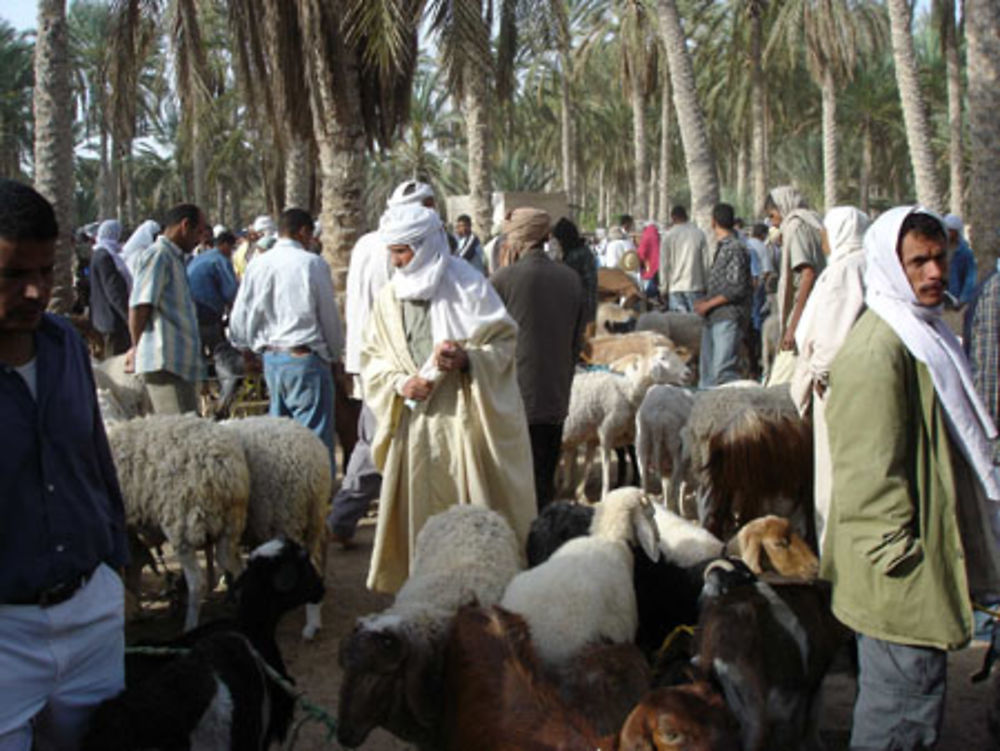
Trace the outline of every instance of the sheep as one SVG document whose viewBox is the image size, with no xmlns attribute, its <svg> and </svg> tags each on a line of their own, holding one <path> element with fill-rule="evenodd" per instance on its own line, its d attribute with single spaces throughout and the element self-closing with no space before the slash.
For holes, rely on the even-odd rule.
<svg viewBox="0 0 1000 751">
<path fill-rule="evenodd" d="M 103 389 L 111 392 L 128 419 L 152 413 L 152 405 L 144 381 L 140 375 L 133 373 L 126 373 L 124 363 L 125 355 L 118 355 L 93 364 L 93 370 L 96 386 L 99 392 Z"/>
<path fill-rule="evenodd" d="M 746 583 L 734 582 L 731 564 L 711 565 L 705 570 L 706 586 L 699 623 L 698 665 L 713 675 L 740 723 L 744 751 L 819 748 L 816 723 L 819 707 L 819 689 L 836 652 L 846 643 L 848 632 L 831 613 L 829 585 L 818 584 L 769 584 L 761 580 L 745 582 L 748 571 L 736 575 Z"/>
<path fill-rule="evenodd" d="M 801 419 L 789 395 L 788 385 L 774 387 L 720 388 L 699 392 L 695 398 L 687 424 L 682 431 L 682 461 L 690 467 L 699 487 L 699 515 L 704 525 L 720 537 L 728 537 L 739 524 L 767 513 L 775 513 L 790 518 L 799 533 L 815 548 L 815 529 L 811 505 L 813 452 L 811 427 Z"/>
<path fill-rule="evenodd" d="M 629 715 L 618 737 L 617 751 L 741 751 L 739 728 L 735 718 L 720 695 L 705 680 L 694 683 L 658 689 L 647 694 Z"/>
<path fill-rule="evenodd" d="M 666 560 L 683 567 L 692 566 L 712 557 L 719 556 L 724 547 L 723 543 L 710 532 L 697 524 L 678 515 L 658 504 L 654 504 L 654 517 L 660 542 L 660 548 Z"/>
<path fill-rule="evenodd" d="M 486 607 L 499 601 L 508 583 L 521 568 L 516 535 L 502 516 L 482 506 L 458 505 L 429 518 L 418 535 L 411 574 L 389 609 L 357 619 L 353 632 L 340 643 L 339 662 L 344 672 L 338 712 L 338 741 L 349 748 L 360 745 L 375 726 L 382 726 L 403 740 L 425 747 L 436 745 L 441 717 L 440 695 L 444 674 L 444 651 L 450 629 L 460 606 L 475 602 Z"/>
<path fill-rule="evenodd" d="M 588 360 L 590 364 L 601 365 L 607 365 L 623 357 L 636 354 L 646 356 L 661 348 L 675 349 L 674 343 L 668 338 L 653 332 L 642 332 L 618 335 L 598 335 L 590 339 L 588 343 L 589 351 Z"/>
<path fill-rule="evenodd" d="M 634 310 L 628 309 L 612 302 L 602 302 L 597 306 L 596 317 L 596 330 L 602 334 L 609 333 L 618 333 L 617 329 L 624 326 L 626 330 L 634 329 L 638 313 Z"/>
<path fill-rule="evenodd" d="M 108 436 L 124 499 L 126 523 L 139 529 L 149 528 L 161 531 L 174 549 L 183 568 L 188 588 L 188 599 L 184 628 L 188 631 L 196 625 L 204 588 L 196 555 L 197 549 L 213 543 L 220 565 L 233 576 L 243 569 L 237 546 L 245 528 L 250 487 L 250 476 L 243 450 L 235 434 L 195 416 L 154 415 L 108 425 Z"/>
<path fill-rule="evenodd" d="M 674 311 L 664 312 L 650 311 L 639 316 L 636 326 L 636 332 L 655 332 L 669 338 L 675 345 L 686 348 L 696 359 L 700 350 L 702 333 L 704 326 L 704 319 L 697 314 Z"/>
<path fill-rule="evenodd" d="M 683 382 L 687 377 L 689 371 L 671 350 L 658 347 L 646 358 L 633 357 L 622 375 L 607 372 L 593 371 L 575 375 L 572 386 L 568 414 L 564 423 L 562 448 L 565 463 L 569 470 L 571 486 L 574 479 L 576 449 L 582 444 L 587 447 L 583 478 L 576 489 L 577 496 L 582 496 L 595 448 L 600 446 L 602 463 L 602 497 L 610 491 L 610 450 L 634 443 L 635 413 L 646 391 L 652 383 Z"/>
<path fill-rule="evenodd" d="M 537 566 L 549 558 L 562 544 L 571 539 L 588 534 L 593 518 L 594 511 L 593 507 L 570 501 L 553 501 L 545 507 L 531 524 L 527 541 L 527 561 L 529 567 Z"/>
<path fill-rule="evenodd" d="M 256 549 L 250 556 L 247 568 L 233 586 L 238 599 L 237 621 L 215 621 L 165 646 L 191 648 L 187 655 L 176 657 L 129 655 L 127 661 L 127 688 L 115 698 L 103 702 L 95 711 L 82 746 L 83 751 L 136 751 L 153 748 L 227 749 L 263 749 L 285 738 L 293 716 L 294 699 L 261 669 L 260 659 L 285 678 L 289 679 L 274 635 L 281 615 L 305 602 L 314 602 L 323 596 L 323 583 L 304 549 L 292 541 L 272 540 Z"/>
<path fill-rule="evenodd" d="M 325 534 L 324 517 L 331 497 L 332 475 L 329 453 L 322 441 L 309 429 L 289 418 L 260 416 L 223 422 L 220 426 L 237 437 L 242 447 L 250 473 L 250 489 L 245 532 L 246 541 L 252 546 L 277 536 L 283 536 L 301 543 L 309 552 L 313 562 L 321 572 L 325 570 Z M 312 639 L 321 626 L 320 604 L 309 604 L 303 638 Z"/>
<path fill-rule="evenodd" d="M 648 479 L 652 468 L 660 475 L 662 496 L 667 507 L 676 512 L 680 511 L 680 502 L 684 494 L 684 478 L 680 477 L 682 464 L 681 432 L 691 412 L 694 396 L 690 390 L 668 384 L 659 384 L 651 387 L 644 397 L 636 414 L 636 448 L 644 490 L 650 491 Z"/>
<path fill-rule="evenodd" d="M 575 690 L 569 699 L 539 662 L 524 618 L 500 608 L 466 608 L 459 612 L 446 652 L 443 729 L 440 746 L 447 751 L 512 751 L 531 748 L 537 751 L 585 751 L 613 746 L 614 738 L 600 736 L 614 733 L 648 685 L 641 679 L 649 673 L 640 656 L 632 652 L 632 660 L 619 661 L 622 645 L 597 645 L 598 652 L 588 655 L 585 668 L 593 691 Z"/>
<path fill-rule="evenodd" d="M 636 632 L 638 617 L 633 581 L 633 545 L 641 546 L 645 554 L 654 560 L 658 558 L 657 535 L 650 502 L 638 488 L 622 488 L 612 492 L 596 508 L 589 536 L 576 538 L 565 543 L 543 564 L 518 574 L 511 580 L 500 603 L 502 607 L 524 616 L 530 626 L 537 651 L 543 662 L 553 665 L 566 661 L 588 644 L 601 640 L 619 643 L 633 641 Z"/>
</svg>

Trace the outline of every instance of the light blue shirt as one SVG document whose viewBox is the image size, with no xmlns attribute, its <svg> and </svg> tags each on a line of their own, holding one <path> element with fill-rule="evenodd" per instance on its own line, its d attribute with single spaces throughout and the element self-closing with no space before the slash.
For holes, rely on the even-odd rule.
<svg viewBox="0 0 1000 751">
<path fill-rule="evenodd" d="M 238 285 L 231 261 L 215 247 L 191 260 L 187 267 L 187 273 L 192 297 L 197 305 L 201 305 L 215 313 L 221 315 L 227 305 L 231 304 L 236 296 Z"/>
<path fill-rule="evenodd" d="M 192 383 L 202 379 L 204 367 L 195 306 L 190 293 L 183 251 L 162 234 L 153 244 L 138 254 L 133 286 L 129 303 L 131 307 L 147 304 L 152 306 L 152 312 L 136 348 L 135 369 L 137 373 L 169 371 Z"/>
<path fill-rule="evenodd" d="M 269 347 L 278 348 L 307 347 L 329 363 L 340 360 L 343 340 L 329 266 L 321 257 L 304 250 L 300 244 L 287 238 L 281 238 L 271 249 L 258 256 L 248 265 L 230 316 L 230 336 L 234 345 L 262 352 Z"/>
</svg>

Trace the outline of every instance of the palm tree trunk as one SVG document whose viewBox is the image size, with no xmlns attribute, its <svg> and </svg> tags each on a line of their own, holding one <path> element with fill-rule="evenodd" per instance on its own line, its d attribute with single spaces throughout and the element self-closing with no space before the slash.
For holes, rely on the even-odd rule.
<svg viewBox="0 0 1000 751">
<path fill-rule="evenodd" d="M 996 116 L 1000 109 L 1000 45 L 996 34 L 1000 26 L 1000 8 L 995 0 L 966 0 L 965 8 L 967 49 L 968 106 L 970 130 L 971 171 L 969 191 L 969 223 L 973 234 L 972 241 L 981 269 L 985 270 L 1000 254 L 1000 234 L 996 231 L 1000 224 L 1000 174 L 996 167 L 1000 160 L 1000 119 Z"/>
<path fill-rule="evenodd" d="M 749 175 L 749 166 L 747 145 L 745 136 L 741 132 L 739 139 L 737 154 L 736 171 L 736 203 L 741 212 L 745 203 L 747 192 L 747 186 Z"/>
<path fill-rule="evenodd" d="M 468 152 L 468 177 L 472 208 L 473 230 L 481 239 L 490 236 L 492 228 L 492 194 L 489 155 L 490 123 L 487 110 L 488 86 L 487 74 L 479 62 L 468 62 L 465 67 L 463 104 Z M 489 33 L 483 24 L 484 33 Z"/>
<path fill-rule="evenodd" d="M 34 137 L 35 188 L 53 204 L 60 231 L 57 241 L 52 295 L 49 308 L 58 313 L 68 313 L 73 303 L 73 247 L 72 242 L 74 182 L 73 177 L 72 99 L 70 85 L 69 54 L 69 37 L 66 16 L 65 0 L 39 0 L 37 37 L 35 42 Z"/>
<path fill-rule="evenodd" d="M 703 113 L 697 95 L 693 67 L 675 0 L 658 0 L 660 27 L 667 53 L 675 104 L 691 192 L 693 219 L 707 232 L 709 228 L 711 212 L 719 197 L 719 186 L 715 162 L 709 141 Z"/>
<path fill-rule="evenodd" d="M 822 122 L 825 212 L 837 205 L 837 162 L 836 89 L 832 70 L 828 65 L 822 72 Z"/>
<path fill-rule="evenodd" d="M 893 53 L 897 83 L 900 93 L 907 139 L 915 181 L 918 202 L 927 207 L 938 210 L 942 207 L 941 193 L 934 165 L 934 159 L 931 147 L 931 131 L 919 83 L 918 71 L 911 32 L 911 12 L 908 0 L 888 0 Z"/>
<path fill-rule="evenodd" d="M 137 223 L 136 184 L 134 173 L 134 160 L 132 152 L 131 141 L 128 141 L 128 150 L 124 157 L 124 177 L 126 190 L 125 213 L 126 223 L 130 226 L 135 227 Z"/>
<path fill-rule="evenodd" d="M 312 163 L 309 139 L 290 133 L 286 137 L 287 151 L 284 161 L 285 169 L 285 191 L 284 200 L 285 208 L 309 208 L 312 176 Z"/>
<path fill-rule="evenodd" d="M 213 221 L 214 224 L 226 224 L 226 192 L 224 182 L 220 179 L 216 179 L 215 186 L 216 191 L 215 214 Z"/>
<path fill-rule="evenodd" d="M 206 177 L 207 157 L 202 124 L 203 116 L 203 111 L 200 105 L 201 97 L 199 94 L 195 99 L 195 103 L 191 114 L 192 162 L 194 203 L 202 209 L 206 206 L 207 195 L 206 190 Z"/>
<path fill-rule="evenodd" d="M 606 216 L 605 211 L 605 201 L 606 191 L 604 181 L 604 173 L 605 169 L 602 161 L 598 168 L 598 188 L 597 211 L 597 226 L 606 226 L 605 221 Z"/>
<path fill-rule="evenodd" d="M 655 162 L 650 165 L 650 173 L 648 185 L 647 200 L 647 204 L 644 208 L 646 219 L 653 220 L 656 216 L 658 178 L 657 169 L 657 165 Z"/>
<path fill-rule="evenodd" d="M 870 120 L 866 119 L 863 126 L 862 145 L 862 155 L 859 179 L 859 203 L 863 212 L 870 213 L 870 188 L 873 159 L 873 143 Z"/>
<path fill-rule="evenodd" d="M 660 163 L 660 181 L 658 217 L 660 222 L 665 225 L 669 224 L 670 201 L 670 152 L 672 121 L 672 113 L 671 90 L 669 68 L 664 60 L 663 69 L 661 99 L 661 140 Z"/>
<path fill-rule="evenodd" d="M 647 210 L 648 202 L 647 183 L 648 177 L 647 140 L 645 118 L 645 99 L 638 82 L 634 81 L 631 88 L 631 100 L 633 123 L 633 140 L 635 201 L 633 211 L 643 212 Z"/>
<path fill-rule="evenodd" d="M 751 16 L 751 63 L 752 95 L 751 99 L 753 199 L 752 211 L 755 215 L 762 211 L 766 199 L 768 177 L 766 153 L 765 91 L 762 63 L 762 18 L 758 11 Z"/>
<path fill-rule="evenodd" d="M 949 190 L 950 202 L 950 212 L 959 216 L 964 215 L 963 197 L 964 181 L 962 100 L 962 86 L 957 34 L 955 26 L 953 3 L 949 3 L 951 15 L 942 40 L 945 50 L 948 91 L 948 114 L 950 138 L 949 145 L 950 183 Z"/>
<path fill-rule="evenodd" d="M 330 265 L 334 286 L 339 295 L 344 293 L 351 250 L 361 232 L 363 217 L 362 197 L 364 192 L 366 143 L 363 131 L 357 54 L 340 39 L 341 3 L 330 3 L 323 0 L 298 0 L 300 25 L 305 39 L 307 79 L 309 83 L 312 117 L 321 170 L 321 220 L 324 257 Z"/>
<path fill-rule="evenodd" d="M 98 188 L 98 210 L 102 220 L 115 216 L 115 198 L 109 156 L 109 137 L 107 128 L 101 123 L 99 139 L 99 163 Z"/>
<path fill-rule="evenodd" d="M 561 147 L 563 188 L 565 192 L 572 216 L 573 208 L 577 201 L 577 191 L 575 183 L 574 164 L 573 131 L 571 117 L 571 93 L 570 88 L 571 60 L 568 48 L 559 50 L 562 69 L 560 81 L 561 91 Z"/>
</svg>

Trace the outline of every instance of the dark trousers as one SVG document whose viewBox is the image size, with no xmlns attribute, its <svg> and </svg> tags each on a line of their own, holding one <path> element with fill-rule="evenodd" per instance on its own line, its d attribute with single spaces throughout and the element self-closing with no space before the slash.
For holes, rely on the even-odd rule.
<svg viewBox="0 0 1000 751">
<path fill-rule="evenodd" d="M 553 500 L 555 494 L 554 479 L 560 453 L 563 429 L 563 422 L 555 424 L 529 424 L 529 430 L 533 460 L 537 505 L 539 513 L 549 503 Z"/>
</svg>

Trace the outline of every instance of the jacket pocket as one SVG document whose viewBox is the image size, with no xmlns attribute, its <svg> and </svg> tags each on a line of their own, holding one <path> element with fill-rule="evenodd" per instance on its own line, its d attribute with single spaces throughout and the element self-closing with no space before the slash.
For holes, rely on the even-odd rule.
<svg viewBox="0 0 1000 751">
<path fill-rule="evenodd" d="M 909 528 L 903 527 L 883 534 L 881 540 L 874 546 L 865 551 L 867 557 L 874 567 L 882 573 L 888 576 L 905 576 L 914 570 L 923 560 L 923 548 L 921 540 L 915 536 Z"/>
</svg>

